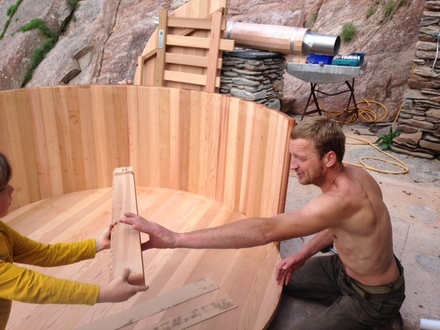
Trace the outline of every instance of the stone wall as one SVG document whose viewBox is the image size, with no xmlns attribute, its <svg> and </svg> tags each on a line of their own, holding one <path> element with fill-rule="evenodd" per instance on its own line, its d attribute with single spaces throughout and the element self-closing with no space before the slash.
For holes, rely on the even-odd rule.
<svg viewBox="0 0 440 330">
<path fill-rule="evenodd" d="M 275 110 L 280 110 L 284 87 L 285 57 L 277 53 L 249 50 L 237 51 L 223 53 L 223 60 L 221 80 L 220 93 L 225 94 L 229 94 L 244 100 L 257 102 Z"/>
<path fill-rule="evenodd" d="M 440 0 L 425 1 L 425 9 L 424 14 L 421 20 L 416 52 L 414 60 L 414 65 L 408 83 L 408 89 L 405 93 L 398 124 L 402 132 L 399 137 L 395 138 L 392 149 L 398 152 L 418 157 L 431 159 L 434 158 L 440 158 Z"/>
</svg>

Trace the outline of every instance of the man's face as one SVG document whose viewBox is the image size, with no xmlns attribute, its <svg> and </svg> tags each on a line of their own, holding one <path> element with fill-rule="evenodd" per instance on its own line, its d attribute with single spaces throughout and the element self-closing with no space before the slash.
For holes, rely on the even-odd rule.
<svg viewBox="0 0 440 330">
<path fill-rule="evenodd" d="M 300 139 L 290 140 L 289 150 L 292 156 L 291 167 L 297 174 L 299 183 L 304 185 L 309 184 L 314 184 L 318 185 L 321 181 L 323 177 L 324 164 L 317 151 L 315 145 L 313 141 L 308 139 L 304 139 Z"/>
<path fill-rule="evenodd" d="M 5 216 L 8 212 L 12 199 L 12 193 L 15 189 L 9 184 L 4 185 L 6 186 L 1 186 L 0 189 L 0 217 L 1 217 Z"/>
</svg>

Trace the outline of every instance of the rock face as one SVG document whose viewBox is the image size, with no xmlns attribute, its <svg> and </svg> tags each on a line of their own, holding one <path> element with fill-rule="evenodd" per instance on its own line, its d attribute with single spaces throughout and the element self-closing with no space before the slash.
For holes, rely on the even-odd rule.
<svg viewBox="0 0 440 330">
<path fill-rule="evenodd" d="M 133 79 L 137 60 L 152 33 L 157 27 L 160 7 L 172 11 L 181 6 L 189 0 L 82 0 L 78 2 L 71 0 L 41 0 L 37 6 L 30 0 L 0 0 L 0 28 L 4 34 L 0 42 L 0 90 L 39 86 L 67 84 L 114 84 L 123 79 Z M 274 2 L 255 0 L 229 0 L 227 20 L 253 23 L 305 27 L 318 34 L 341 35 L 344 23 L 351 22 L 357 27 L 357 34 L 351 42 L 342 42 L 340 53 L 365 52 L 367 68 L 364 74 L 356 79 L 355 93 L 358 100 L 363 98 L 383 103 L 388 109 L 390 122 L 394 119 L 401 105 L 413 63 L 420 21 L 424 8 L 424 1 L 405 1 L 400 7 L 396 4 L 391 13 L 386 15 L 385 1 L 308 0 L 298 1 L 282 0 Z M 301 113 L 309 93 L 309 84 L 286 73 L 284 77 L 283 112 Z M 23 32 L 16 32 L 33 19 L 40 19 L 58 37 L 55 45 L 36 68 L 29 82 L 24 84 L 26 75 L 30 70 L 35 52 L 49 39 L 38 29 Z M 326 99 L 322 106 L 330 111 L 345 109 L 347 101 L 343 96 Z M 335 85 L 327 87 L 336 90 L 341 87 Z M 11 15 L 10 7 L 15 9 Z M 293 59 L 288 55 L 287 61 Z"/>
</svg>

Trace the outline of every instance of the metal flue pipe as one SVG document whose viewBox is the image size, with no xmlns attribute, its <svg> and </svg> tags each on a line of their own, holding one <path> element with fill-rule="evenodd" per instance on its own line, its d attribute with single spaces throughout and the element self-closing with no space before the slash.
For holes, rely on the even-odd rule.
<svg viewBox="0 0 440 330">
<path fill-rule="evenodd" d="M 274 52 L 278 52 L 285 55 L 307 55 L 311 53 L 315 53 L 327 55 L 338 55 L 340 44 L 340 37 L 331 35 L 322 35 L 310 32 L 310 30 L 305 28 L 282 26 L 228 21 L 226 29 L 224 34 L 224 38 L 234 40 L 236 46 L 262 50 Z"/>
</svg>

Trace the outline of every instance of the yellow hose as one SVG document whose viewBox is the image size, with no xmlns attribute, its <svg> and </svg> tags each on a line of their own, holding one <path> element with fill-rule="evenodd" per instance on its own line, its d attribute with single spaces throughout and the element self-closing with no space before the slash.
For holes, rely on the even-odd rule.
<svg viewBox="0 0 440 330">
<path fill-rule="evenodd" d="M 356 112 L 356 107 L 352 106 L 346 110 L 339 112 L 330 112 L 324 109 L 319 105 L 320 109 L 326 113 L 331 118 L 345 124 L 356 124 L 360 118 L 369 123 L 376 123 L 381 122 L 388 117 L 388 110 L 386 106 L 380 102 L 363 99 L 364 100 L 356 104 L 358 109 Z M 381 149 L 374 144 L 364 139 L 351 136 L 346 137 L 360 141 L 364 144 L 371 146 L 388 157 L 393 159 L 395 161 L 392 161 L 375 157 L 362 157 L 359 161 L 360 164 L 346 163 L 381 173 L 390 174 L 404 174 L 409 173 L 409 167 L 402 161 Z M 401 171 L 390 171 L 378 169 L 366 164 L 365 161 L 366 159 L 379 161 L 391 164 L 402 169 Z M 379 106 L 379 110 L 381 107 L 384 113 L 379 119 L 376 111 L 370 107 L 373 105 Z M 391 127 L 393 127 L 399 116 L 402 108 L 400 107 Z M 337 119 L 345 114 L 345 115 L 350 115 L 343 120 Z M 366 106 L 359 106 L 362 104 L 366 104 Z"/>
<path fill-rule="evenodd" d="M 385 152 L 375 145 L 367 140 L 351 136 L 346 137 L 357 140 L 363 142 L 363 143 L 371 146 L 380 152 L 391 158 L 395 160 L 395 162 L 388 160 L 375 157 L 363 157 L 358 160 L 361 165 L 353 163 L 346 163 L 356 166 L 381 173 L 390 174 L 404 174 L 409 173 L 409 167 L 403 162 L 390 154 Z M 400 171 L 389 171 L 378 169 L 368 165 L 363 161 L 368 159 L 371 160 L 375 160 L 391 164 L 398 167 L 404 169 Z"/>
<path fill-rule="evenodd" d="M 376 123 L 384 121 L 388 115 L 388 110 L 386 106 L 380 102 L 363 99 L 361 102 L 357 103 L 357 112 L 356 107 L 352 106 L 346 110 L 338 112 L 331 112 L 325 109 L 319 105 L 320 109 L 326 113 L 330 117 L 336 120 L 345 124 L 356 124 L 360 118 L 369 123 Z M 383 115 L 379 118 L 377 113 L 380 112 L 375 109 L 371 109 L 372 105 L 376 105 L 383 111 Z M 347 116 L 343 121 L 338 118 L 344 115 Z M 363 107 L 362 104 L 367 104 Z"/>
</svg>

